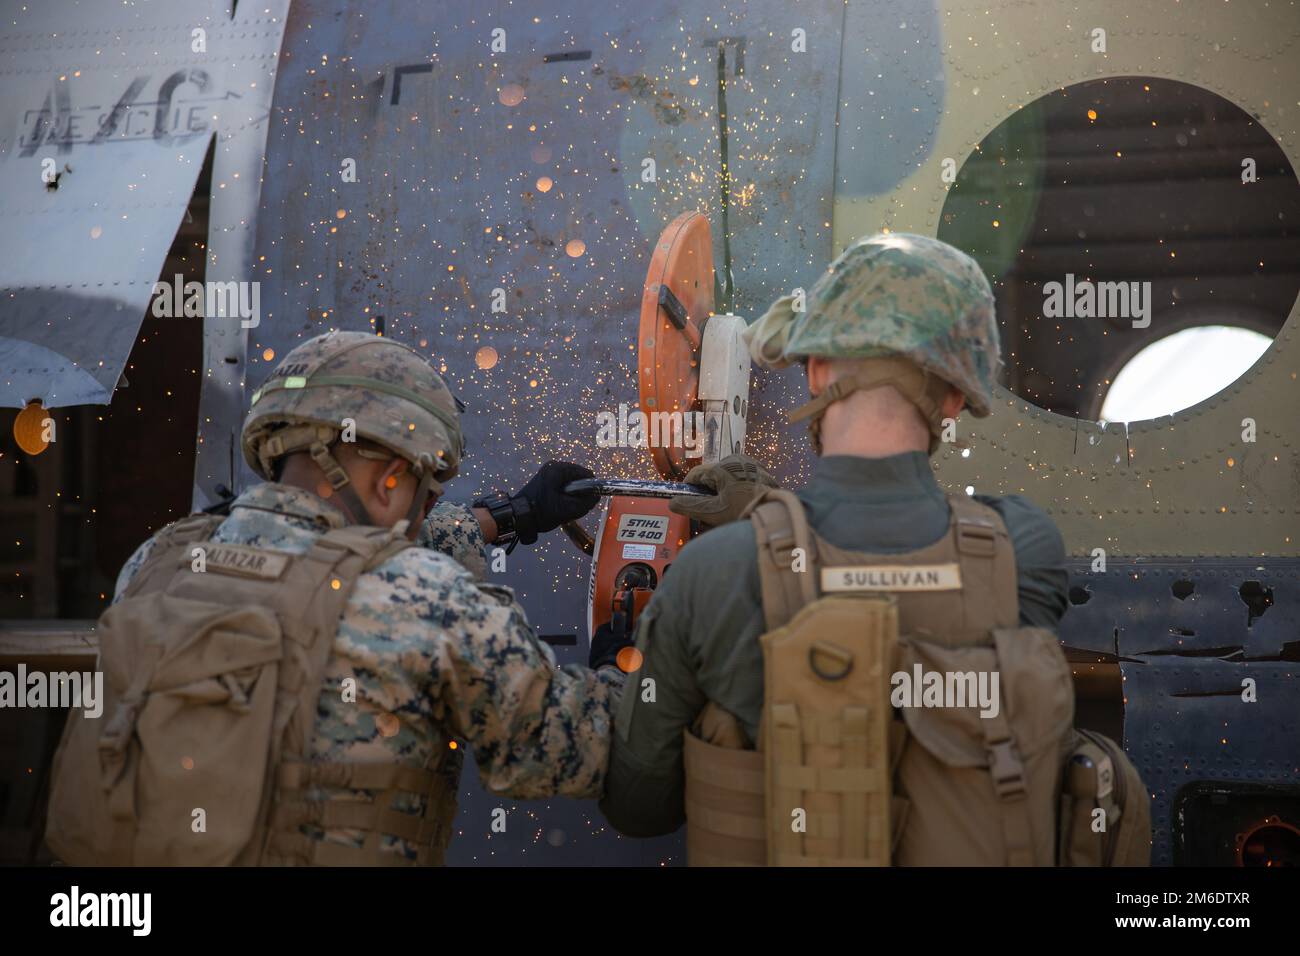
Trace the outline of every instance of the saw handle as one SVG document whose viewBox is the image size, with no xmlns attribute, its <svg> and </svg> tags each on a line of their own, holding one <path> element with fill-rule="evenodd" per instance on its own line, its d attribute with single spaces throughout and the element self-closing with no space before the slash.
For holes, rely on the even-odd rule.
<svg viewBox="0 0 1300 956">
<path fill-rule="evenodd" d="M 666 283 L 660 285 L 658 296 L 659 307 L 668 315 L 670 321 L 689 341 L 693 350 L 699 352 L 702 346 L 702 336 L 699 328 L 690 321 L 689 315 L 685 306 Z"/>
<path fill-rule="evenodd" d="M 662 498 L 668 498 L 680 495 L 693 496 L 714 496 L 713 490 L 701 485 L 674 482 L 591 478 L 577 480 L 564 485 L 564 491 L 568 494 L 578 494 L 593 493 L 605 497 L 621 495 Z M 578 549 L 588 556 L 594 555 L 595 538 L 575 520 L 562 523 L 561 528 Z"/>
<path fill-rule="evenodd" d="M 593 478 L 579 480 L 568 483 L 563 490 L 568 494 L 578 494 L 593 493 L 603 497 L 619 495 L 660 498 L 669 498 L 681 495 L 692 496 L 715 496 L 715 492 L 706 486 L 680 482 L 658 481 L 631 479 L 611 479 Z"/>
</svg>

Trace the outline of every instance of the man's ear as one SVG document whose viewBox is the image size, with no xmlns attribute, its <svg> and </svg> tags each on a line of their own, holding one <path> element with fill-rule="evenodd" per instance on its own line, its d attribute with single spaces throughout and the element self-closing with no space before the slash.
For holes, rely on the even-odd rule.
<svg viewBox="0 0 1300 956">
<path fill-rule="evenodd" d="M 831 380 L 831 361 L 821 356 L 809 356 L 806 363 L 806 371 L 810 395 L 819 395 L 829 384 Z"/>
<path fill-rule="evenodd" d="M 407 463 L 399 457 L 394 457 L 387 462 L 382 469 L 376 469 L 372 487 L 372 492 L 381 506 L 387 507 L 402 475 L 407 471 Z"/>
<path fill-rule="evenodd" d="M 943 400 L 941 409 L 943 418 L 955 418 L 966 405 L 966 400 L 964 394 L 958 389 L 954 387 L 950 387 Z"/>
</svg>

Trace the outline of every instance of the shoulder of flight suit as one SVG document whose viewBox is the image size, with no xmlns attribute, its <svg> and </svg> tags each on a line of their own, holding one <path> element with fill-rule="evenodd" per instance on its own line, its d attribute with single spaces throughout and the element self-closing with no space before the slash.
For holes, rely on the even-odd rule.
<svg viewBox="0 0 1300 956">
<path fill-rule="evenodd" d="M 1038 567 L 1059 565 L 1065 561 L 1064 541 L 1056 524 L 1043 510 L 1022 495 L 991 496 L 975 495 L 976 500 L 997 510 L 1003 519 L 1014 546 L 1018 566 Z"/>
<path fill-rule="evenodd" d="M 681 763 L 682 734 L 706 703 L 706 688 L 717 697 L 719 685 L 734 681 L 734 690 L 748 698 L 757 695 L 761 707 L 761 677 L 750 685 L 750 677 L 761 673 L 761 652 L 756 637 L 763 627 L 754 531 L 749 521 L 737 521 L 710 530 L 693 540 L 682 550 L 638 622 L 637 645 L 642 655 L 641 668 L 630 675 L 617 712 L 606 789 L 600 807 L 612 825 L 627 836 L 646 837 L 672 832 L 684 821 L 684 780 Z"/>
<path fill-rule="evenodd" d="M 1017 568 L 1020 615 L 1023 624 L 1056 629 L 1068 606 L 1068 574 L 1065 563 L 1066 553 L 1063 538 L 1055 523 L 1043 510 L 1023 496 L 1011 495 L 997 497 L 975 495 L 976 500 L 997 510 L 1003 519 L 1014 548 Z"/>
<path fill-rule="evenodd" d="M 738 638 L 751 622 L 762 620 L 761 589 L 754 528 L 749 520 L 741 520 L 716 527 L 692 540 L 681 552 L 654 597 L 655 612 L 648 632 L 651 636 L 663 634 L 669 653 L 680 653 L 699 669 L 701 682 L 707 687 L 738 662 L 734 656 Z"/>
</svg>

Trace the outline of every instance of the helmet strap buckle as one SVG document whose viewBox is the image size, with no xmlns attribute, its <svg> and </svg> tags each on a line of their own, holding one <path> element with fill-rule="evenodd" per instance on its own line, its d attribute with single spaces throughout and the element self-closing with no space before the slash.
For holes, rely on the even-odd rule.
<svg viewBox="0 0 1300 956">
<path fill-rule="evenodd" d="M 347 472 L 329 450 L 323 441 L 317 440 L 310 445 L 309 454 L 339 497 L 355 522 L 364 525 L 374 525 L 374 522 L 352 484 Z"/>
<path fill-rule="evenodd" d="M 405 523 L 404 533 L 409 540 L 415 541 L 423 524 L 423 506 L 430 492 L 440 494 L 443 486 L 434 479 L 431 457 L 426 454 L 421 456 L 421 460 L 416 466 L 419 476 L 419 482 L 414 494 L 404 522 L 398 522 L 399 525 Z"/>
<path fill-rule="evenodd" d="M 811 442 L 818 456 L 823 452 L 820 431 L 822 417 L 829 406 L 859 391 L 868 391 L 890 384 L 921 413 L 931 434 L 929 453 L 933 454 L 939 445 L 943 422 L 942 398 L 949 387 L 946 381 L 906 359 L 898 356 L 869 359 L 864 369 L 830 382 L 818 395 L 788 414 L 791 423 L 807 419 Z"/>
</svg>

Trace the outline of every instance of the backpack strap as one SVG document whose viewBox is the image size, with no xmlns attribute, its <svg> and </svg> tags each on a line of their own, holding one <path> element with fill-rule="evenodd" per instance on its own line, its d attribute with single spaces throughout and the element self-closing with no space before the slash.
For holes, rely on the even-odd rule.
<svg viewBox="0 0 1300 956">
<path fill-rule="evenodd" d="M 159 544 L 173 544 L 180 545 L 208 539 L 225 520 L 224 516 L 207 514 L 199 512 L 178 520 L 162 530 L 157 537 L 155 547 Z"/>
<path fill-rule="evenodd" d="M 952 512 L 952 542 L 962 572 L 962 594 L 966 626 L 991 631 L 995 650 L 999 650 L 999 628 L 1015 628 L 1018 624 L 1018 587 L 1014 548 L 999 512 L 965 494 L 947 494 L 947 500 Z M 1005 698 L 996 714 L 978 721 L 988 759 L 988 769 L 998 800 L 998 818 L 1007 855 L 1006 864 L 1012 866 L 1033 866 L 1037 856 L 1029 815 L 1028 775 L 1007 719 Z"/>
<path fill-rule="evenodd" d="M 814 539 L 809 527 L 802 503 L 794 493 L 783 489 L 770 489 L 753 501 L 742 516 L 748 516 L 755 530 L 765 624 L 767 632 L 781 627 L 803 607 L 818 598 L 818 563 Z M 793 569 L 795 549 L 801 549 L 805 567 L 800 572 Z"/>
<path fill-rule="evenodd" d="M 989 760 L 988 768 L 998 800 L 998 814 L 1007 855 L 1006 865 L 1022 867 L 1034 866 L 1036 858 L 1034 840 L 1030 826 L 1027 773 L 1018 751 L 1005 714 L 1005 699 L 995 716 L 982 718 L 979 722 Z"/>
</svg>

